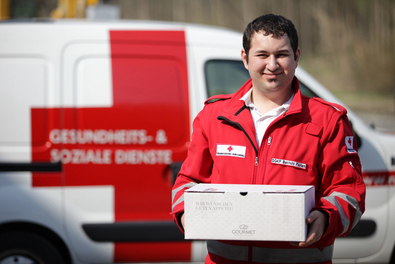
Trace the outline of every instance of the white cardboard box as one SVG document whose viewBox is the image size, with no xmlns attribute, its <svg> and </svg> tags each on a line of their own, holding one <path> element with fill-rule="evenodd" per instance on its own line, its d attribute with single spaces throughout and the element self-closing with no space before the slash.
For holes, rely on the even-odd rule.
<svg viewBox="0 0 395 264">
<path fill-rule="evenodd" d="M 269 185 L 247 185 L 225 184 L 199 184 L 187 190 L 184 195 L 185 211 L 185 239 L 224 240 L 251 240 L 274 241 L 305 241 L 307 233 L 307 225 L 305 220 L 315 203 L 315 191 L 313 186 Z"/>
</svg>

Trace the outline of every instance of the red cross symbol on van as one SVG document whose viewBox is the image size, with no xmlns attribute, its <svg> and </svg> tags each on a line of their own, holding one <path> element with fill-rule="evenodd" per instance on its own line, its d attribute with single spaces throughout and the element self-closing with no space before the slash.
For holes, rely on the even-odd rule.
<svg viewBox="0 0 395 264">
<path fill-rule="evenodd" d="M 61 173 L 33 173 L 32 181 L 33 187 L 41 187 L 110 186 L 114 187 L 114 221 L 171 221 L 171 185 L 163 176 L 169 163 L 185 160 L 190 135 L 189 128 L 189 116 L 187 66 L 185 35 L 183 31 L 110 31 L 113 103 L 112 107 L 96 107 L 32 108 L 31 113 L 32 145 L 32 160 L 36 162 L 51 162 L 60 152 L 63 161 Z M 190 259 L 190 243 L 179 243 L 175 247 L 174 243 L 158 242 L 148 243 L 115 243 L 114 252 L 114 262 L 153 261 L 152 251 L 158 253 L 158 261 L 175 260 L 173 256 L 181 256 L 183 261 Z M 143 131 L 150 140 L 125 143 L 121 142 L 126 135 L 120 135 L 119 141 L 110 141 L 99 144 L 90 141 L 86 143 L 76 143 L 72 135 L 78 132 L 100 131 L 110 134 L 116 131 Z M 51 142 L 50 135 L 51 131 L 59 131 L 62 143 Z M 159 130 L 166 134 L 166 140 L 158 144 L 156 137 Z M 171 255 L 176 249 L 180 252 L 185 252 L 184 256 L 179 253 Z M 166 158 L 158 156 L 158 153 L 167 153 Z"/>
</svg>

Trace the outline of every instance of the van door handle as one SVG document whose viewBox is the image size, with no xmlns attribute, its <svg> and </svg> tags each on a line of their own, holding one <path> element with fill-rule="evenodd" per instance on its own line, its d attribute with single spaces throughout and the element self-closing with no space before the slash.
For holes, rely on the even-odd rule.
<svg viewBox="0 0 395 264">
<path fill-rule="evenodd" d="M 27 171 L 36 172 L 61 172 L 62 170 L 62 166 L 61 162 L 54 163 L 48 162 L 32 162 L 22 163 L 16 162 L 18 163 L 8 162 L 0 162 L 0 171 L 5 172 Z"/>
</svg>

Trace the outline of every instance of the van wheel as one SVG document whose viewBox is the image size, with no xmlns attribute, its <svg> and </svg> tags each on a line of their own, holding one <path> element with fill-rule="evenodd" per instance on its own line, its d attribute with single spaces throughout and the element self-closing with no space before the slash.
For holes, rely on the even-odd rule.
<svg viewBox="0 0 395 264">
<path fill-rule="evenodd" d="M 7 257 L 0 261 L 0 264 L 30 264 L 37 263 L 36 261 L 28 257 L 27 257 L 20 255 L 14 255 Z"/>
<path fill-rule="evenodd" d="M 0 235 L 0 264 L 55 264 L 53 263 L 61 264 L 65 264 L 65 262 L 57 249 L 50 242 L 43 238 L 33 233 L 25 232 L 20 232 L 16 231 L 14 232 L 10 232 Z"/>
</svg>

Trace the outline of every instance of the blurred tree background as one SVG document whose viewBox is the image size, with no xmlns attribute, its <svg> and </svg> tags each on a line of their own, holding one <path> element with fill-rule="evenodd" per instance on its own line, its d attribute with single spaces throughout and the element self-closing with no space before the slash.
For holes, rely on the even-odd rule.
<svg viewBox="0 0 395 264">
<path fill-rule="evenodd" d="M 7 15 L 6 9 L 10 6 L 9 18 L 49 17 L 53 16 L 53 11 L 61 6 L 73 8 L 90 5 L 115 5 L 119 7 L 121 19 L 172 21 L 213 25 L 232 29 L 242 32 L 249 21 L 263 14 L 269 13 L 280 14 L 292 20 L 298 30 L 302 55 L 300 65 L 308 71 L 352 109 L 358 112 L 367 112 L 395 116 L 395 0 L 1 0 L 0 11 L 4 19 Z M 74 17 L 84 18 L 84 15 L 74 12 Z"/>
<path fill-rule="evenodd" d="M 297 28 L 300 40 L 300 46 L 302 54 L 300 64 L 304 68 L 353 109 L 359 111 L 371 111 L 387 113 L 394 113 L 395 65 L 395 0 L 390 0 L 147 0 L 120 0 L 123 19 L 148 19 L 185 22 L 214 25 L 233 29 L 242 32 L 247 24 L 256 17 L 268 13 L 280 14 L 292 20 Z"/>
</svg>

